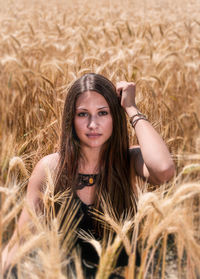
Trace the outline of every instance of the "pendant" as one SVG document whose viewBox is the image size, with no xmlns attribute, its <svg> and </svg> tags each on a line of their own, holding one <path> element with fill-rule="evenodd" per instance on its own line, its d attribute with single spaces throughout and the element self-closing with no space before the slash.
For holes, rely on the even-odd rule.
<svg viewBox="0 0 200 279">
<path fill-rule="evenodd" d="M 89 184 L 93 184 L 94 180 L 91 176 L 89 179 Z"/>
<path fill-rule="evenodd" d="M 78 182 L 77 189 L 81 189 L 85 187 L 86 186 L 92 186 L 96 183 L 97 177 L 100 175 L 98 174 L 80 174 L 79 172 L 78 177 Z"/>
</svg>

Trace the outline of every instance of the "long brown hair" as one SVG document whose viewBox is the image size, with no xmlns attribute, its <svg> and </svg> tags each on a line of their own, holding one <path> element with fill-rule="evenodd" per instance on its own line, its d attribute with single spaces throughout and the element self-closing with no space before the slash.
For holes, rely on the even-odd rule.
<svg viewBox="0 0 200 279">
<path fill-rule="evenodd" d="M 132 192 L 130 170 L 130 161 L 128 149 L 129 148 L 126 118 L 124 110 L 120 105 L 120 101 L 117 95 L 115 87 L 112 82 L 103 76 L 98 74 L 91 73 L 83 75 L 80 79 L 76 80 L 69 90 L 66 97 L 63 114 L 62 123 L 61 142 L 59 151 L 60 155 L 55 193 L 65 190 L 70 187 L 75 194 L 78 172 L 78 165 L 81 155 L 80 143 L 75 131 L 74 124 L 74 120 L 77 98 L 83 93 L 89 91 L 95 91 L 102 95 L 108 103 L 111 113 L 113 121 L 113 131 L 111 136 L 107 142 L 102 147 L 99 165 L 100 175 L 99 179 L 97 183 L 98 194 L 95 200 L 95 207 L 100 211 L 100 200 L 102 196 L 107 196 L 111 202 L 114 210 L 118 217 L 126 210 L 130 208 Z"/>
</svg>

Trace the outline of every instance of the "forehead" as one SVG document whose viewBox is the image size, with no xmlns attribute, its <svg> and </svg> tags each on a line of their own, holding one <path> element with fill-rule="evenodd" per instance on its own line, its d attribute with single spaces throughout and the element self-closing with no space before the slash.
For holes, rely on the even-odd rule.
<svg viewBox="0 0 200 279">
<path fill-rule="evenodd" d="M 97 105 L 100 106 L 108 106 L 108 104 L 105 98 L 99 93 L 95 91 L 88 91 L 83 93 L 78 97 L 78 98 L 76 102 L 76 107 L 83 106 Z"/>
</svg>

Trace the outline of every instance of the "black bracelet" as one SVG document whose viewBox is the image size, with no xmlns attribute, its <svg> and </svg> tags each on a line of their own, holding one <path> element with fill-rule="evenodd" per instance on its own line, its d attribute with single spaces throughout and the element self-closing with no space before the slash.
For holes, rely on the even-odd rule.
<svg viewBox="0 0 200 279">
<path fill-rule="evenodd" d="M 138 111 L 137 114 L 133 115 L 130 119 L 130 122 L 133 128 L 135 128 L 135 124 L 136 125 L 138 121 L 142 119 L 148 121 L 147 117 L 143 114 Z M 134 119 L 136 116 L 137 118 L 134 120 Z"/>
<path fill-rule="evenodd" d="M 135 128 L 135 126 L 139 120 L 143 120 L 147 121 L 149 120 L 145 117 L 138 117 L 137 119 L 132 122 L 131 123 L 132 127 Z"/>
<path fill-rule="evenodd" d="M 138 116 L 138 117 L 141 116 L 147 119 L 147 117 L 143 114 L 141 112 L 137 111 L 138 112 L 134 115 L 130 117 L 130 123 L 132 124 L 133 119 Z"/>
</svg>

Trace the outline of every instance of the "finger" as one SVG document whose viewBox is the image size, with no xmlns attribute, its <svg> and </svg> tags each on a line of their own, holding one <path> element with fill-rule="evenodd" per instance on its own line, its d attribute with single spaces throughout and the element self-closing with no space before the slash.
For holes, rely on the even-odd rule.
<svg viewBox="0 0 200 279">
<path fill-rule="evenodd" d="M 127 82 L 123 81 L 119 81 L 121 82 L 117 82 L 116 85 L 116 90 L 119 97 L 122 93 L 122 91 L 127 84 Z"/>
<path fill-rule="evenodd" d="M 127 84 L 129 84 L 125 81 L 121 81 L 116 83 L 116 87 L 123 87 Z"/>
</svg>

